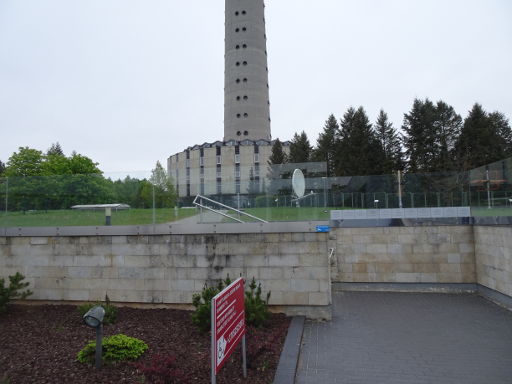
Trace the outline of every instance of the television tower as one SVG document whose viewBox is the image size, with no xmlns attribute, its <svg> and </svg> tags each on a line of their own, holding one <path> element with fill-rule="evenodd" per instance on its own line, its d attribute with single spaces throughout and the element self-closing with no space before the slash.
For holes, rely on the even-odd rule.
<svg viewBox="0 0 512 384">
<path fill-rule="evenodd" d="M 225 0 L 225 60 L 224 141 L 234 140 L 241 141 L 246 139 L 253 140 L 271 140 L 270 122 L 268 73 L 266 43 L 265 20 L 264 12 L 265 6 L 263 0 Z"/>
</svg>

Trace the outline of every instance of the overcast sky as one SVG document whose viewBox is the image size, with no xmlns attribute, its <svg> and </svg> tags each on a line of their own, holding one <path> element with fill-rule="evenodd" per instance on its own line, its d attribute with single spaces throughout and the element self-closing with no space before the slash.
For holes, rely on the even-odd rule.
<svg viewBox="0 0 512 384">
<path fill-rule="evenodd" d="M 101 169 L 107 173 L 151 170 L 158 159 L 164 164 L 168 156 L 195 144 L 223 139 L 224 21 L 224 0 L 0 0 L 0 160 L 5 162 L 20 145 L 45 150 L 54 142 L 59 141 L 67 155 L 74 150 L 99 162 Z M 396 127 L 400 126 L 415 97 L 447 101 L 464 117 L 476 101 L 489 111 L 499 110 L 512 118 L 512 0 L 266 0 L 272 129 L 273 137 L 288 141 L 295 132 L 305 130 L 313 145 L 330 113 L 340 118 L 349 106 L 364 106 L 373 122 L 381 107 L 387 112 Z"/>
</svg>

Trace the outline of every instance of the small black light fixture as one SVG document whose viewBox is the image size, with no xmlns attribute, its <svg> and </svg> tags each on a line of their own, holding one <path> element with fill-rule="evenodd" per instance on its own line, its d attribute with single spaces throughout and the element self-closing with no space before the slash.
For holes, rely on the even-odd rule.
<svg viewBox="0 0 512 384">
<path fill-rule="evenodd" d="M 104 307 L 99 306 L 95 306 L 88 311 L 83 317 L 84 323 L 88 326 L 96 329 L 96 342 L 95 361 L 95 365 L 96 369 L 100 369 L 102 364 L 102 324 L 105 313 Z"/>
</svg>

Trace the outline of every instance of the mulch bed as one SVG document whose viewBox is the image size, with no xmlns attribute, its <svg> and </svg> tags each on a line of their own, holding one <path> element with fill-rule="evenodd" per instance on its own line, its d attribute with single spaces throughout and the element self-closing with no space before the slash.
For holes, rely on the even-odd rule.
<svg viewBox="0 0 512 384">
<path fill-rule="evenodd" d="M 10 305 L 8 313 L 0 316 L 0 384 L 33 383 L 148 383 L 133 364 L 125 363 L 107 365 L 98 371 L 91 366 L 82 364 L 76 361 L 77 353 L 90 341 L 95 339 L 95 331 L 83 324 L 75 306 L 63 305 Z M 148 344 L 149 350 L 137 361 L 148 365 L 154 356 L 175 356 L 177 366 L 187 377 L 186 383 L 210 383 L 210 334 L 201 334 L 190 320 L 191 312 L 171 309 L 144 309 L 120 308 L 116 324 L 104 326 L 104 336 L 120 333 L 143 340 Z M 290 319 L 281 314 L 272 314 L 267 328 L 259 329 L 249 328 L 247 338 L 248 360 L 248 378 L 243 380 L 241 358 L 239 347 L 217 377 L 217 383 L 272 383 L 288 328 Z"/>
</svg>

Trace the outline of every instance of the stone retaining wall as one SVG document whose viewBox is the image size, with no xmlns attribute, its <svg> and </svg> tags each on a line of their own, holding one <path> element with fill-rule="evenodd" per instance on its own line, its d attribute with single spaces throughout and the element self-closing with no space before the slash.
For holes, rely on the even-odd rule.
<svg viewBox="0 0 512 384">
<path fill-rule="evenodd" d="M 476 256 L 477 282 L 482 285 L 506 295 L 512 296 L 512 228 L 491 226 L 487 227 L 482 226 L 474 227 Z"/>
<path fill-rule="evenodd" d="M 241 275 L 249 279 L 255 277 L 262 285 L 264 291 L 271 291 L 270 304 L 278 307 L 285 312 L 323 318 L 330 318 L 330 290 L 327 251 L 327 235 L 314 233 L 259 233 L 253 234 L 167 235 L 137 236 L 31 237 L 0 237 L 0 277 L 6 277 L 18 271 L 25 275 L 34 294 L 31 298 L 36 300 L 79 301 L 102 300 L 107 293 L 112 301 L 121 302 L 144 303 L 190 304 L 194 293 L 201 291 L 205 282 L 224 278 L 228 275 L 234 279 Z"/>
<path fill-rule="evenodd" d="M 473 230 L 472 226 L 422 226 L 416 227 L 336 228 L 331 235 L 331 240 L 336 248 L 336 258 L 332 264 L 332 282 L 368 283 L 476 283 L 475 256 Z"/>
</svg>

